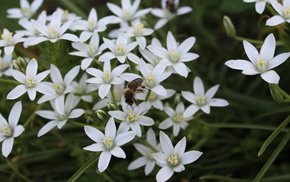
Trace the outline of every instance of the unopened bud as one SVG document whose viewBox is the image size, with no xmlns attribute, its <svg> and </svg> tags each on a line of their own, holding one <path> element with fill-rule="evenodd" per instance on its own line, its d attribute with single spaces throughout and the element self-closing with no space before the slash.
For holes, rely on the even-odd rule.
<svg viewBox="0 0 290 182">
<path fill-rule="evenodd" d="M 228 36 L 228 37 L 232 38 L 236 37 L 236 30 L 231 20 L 228 16 L 224 16 L 223 19 L 223 24 L 225 28 L 226 32 Z"/>
<path fill-rule="evenodd" d="M 108 109 L 111 110 L 117 110 L 118 108 L 118 106 L 111 102 L 108 102 L 107 105 Z"/>
<path fill-rule="evenodd" d="M 181 94 L 180 93 L 176 93 L 174 98 L 174 102 L 178 104 L 180 102 L 181 98 Z"/>
<path fill-rule="evenodd" d="M 108 117 L 107 113 L 104 111 L 99 109 L 94 112 L 96 113 L 98 118 L 103 121 L 104 120 Z"/>
<path fill-rule="evenodd" d="M 270 92 L 272 96 L 273 100 L 279 103 L 283 101 L 284 99 L 282 94 L 281 93 L 281 88 L 277 85 L 279 84 L 269 84 L 270 90 Z"/>
</svg>

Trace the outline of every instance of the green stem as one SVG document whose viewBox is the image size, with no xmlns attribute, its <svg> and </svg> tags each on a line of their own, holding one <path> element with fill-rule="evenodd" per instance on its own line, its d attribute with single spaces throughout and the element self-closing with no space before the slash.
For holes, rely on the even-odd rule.
<svg viewBox="0 0 290 182">
<path fill-rule="evenodd" d="M 278 156 L 282 150 L 286 145 L 288 142 L 290 138 L 290 129 L 289 129 L 285 136 L 283 138 L 278 146 L 267 161 L 256 177 L 253 182 L 259 182 L 267 171 L 272 164 Z"/>
<path fill-rule="evenodd" d="M 92 158 L 88 161 L 80 168 L 79 169 L 67 182 L 73 182 L 77 181 L 77 180 L 87 169 L 91 167 L 98 161 L 99 157 L 99 155 L 96 155 L 96 156 Z"/>
<path fill-rule="evenodd" d="M 3 79 L 0 78 L 0 82 L 7 83 L 16 84 L 16 85 L 20 83 L 18 82 L 13 80 L 9 80 Z"/>
<path fill-rule="evenodd" d="M 113 102 L 115 106 L 118 106 L 117 102 L 113 89 L 113 88 L 111 85 L 110 91 L 112 96 Z"/>
<path fill-rule="evenodd" d="M 253 180 L 238 179 L 231 178 L 217 175 L 208 175 L 200 177 L 200 180 L 205 180 L 209 179 L 219 181 L 223 181 L 228 182 L 226 181 L 231 182 L 250 182 Z"/>
<path fill-rule="evenodd" d="M 264 41 L 252 39 L 242 37 L 238 36 L 234 37 L 234 38 L 239 41 L 244 41 L 245 40 L 251 43 L 256 44 L 263 44 L 264 42 Z M 276 43 L 277 47 L 279 44 L 281 46 L 285 44 L 281 41 L 277 41 Z"/>
<path fill-rule="evenodd" d="M 20 177 L 22 179 L 27 182 L 32 182 L 32 181 L 28 179 L 25 175 L 21 174 L 18 169 L 17 166 L 16 166 L 11 162 L 7 159 L 6 161 L 7 163 L 16 175 Z"/>
<path fill-rule="evenodd" d="M 145 102 L 147 102 L 151 93 L 151 90 L 149 89 L 147 94 L 145 98 Z"/>
<path fill-rule="evenodd" d="M 258 153 L 258 156 L 261 156 L 268 146 L 274 139 L 287 125 L 290 121 L 290 115 L 279 125 L 267 139 L 261 147 Z"/>
</svg>

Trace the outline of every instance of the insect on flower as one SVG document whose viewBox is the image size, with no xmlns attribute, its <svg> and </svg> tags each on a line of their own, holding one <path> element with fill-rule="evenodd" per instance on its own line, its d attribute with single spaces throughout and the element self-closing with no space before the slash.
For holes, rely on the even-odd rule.
<svg viewBox="0 0 290 182">
<path fill-rule="evenodd" d="M 145 87 L 143 84 L 142 86 L 143 80 L 142 78 L 137 78 L 128 83 L 126 87 L 130 89 L 125 90 L 124 93 L 125 101 L 128 105 L 132 106 L 134 102 L 137 103 L 136 99 L 134 98 L 135 96 L 135 92 L 138 91 L 142 91 L 146 88 Z"/>
<path fill-rule="evenodd" d="M 177 9 L 176 10 L 176 5 L 174 1 L 175 0 L 167 0 L 166 3 L 166 9 L 170 11 L 172 14 L 176 13 Z"/>
</svg>

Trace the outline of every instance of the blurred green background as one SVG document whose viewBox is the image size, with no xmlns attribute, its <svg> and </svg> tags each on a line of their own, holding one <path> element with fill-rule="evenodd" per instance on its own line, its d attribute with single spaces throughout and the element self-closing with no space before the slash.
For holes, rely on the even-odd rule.
<svg viewBox="0 0 290 182">
<path fill-rule="evenodd" d="M 285 132 L 280 133 L 262 156 L 258 157 L 257 154 L 262 144 L 276 127 L 285 119 L 289 112 L 290 108 L 287 104 L 278 104 L 272 101 L 268 84 L 258 76 L 246 76 L 235 70 L 231 70 L 224 65 L 225 61 L 232 59 L 247 59 L 243 49 L 242 42 L 228 38 L 222 23 L 224 14 L 232 19 L 239 36 L 260 40 L 264 39 L 269 33 L 274 32 L 277 39 L 277 30 L 273 27 L 266 27 L 265 22 L 270 13 L 266 10 L 262 16 L 255 12 L 254 3 L 249 4 L 239 0 L 181 0 L 180 5 L 192 7 L 193 11 L 188 14 L 178 17 L 161 29 L 156 34 L 159 39 L 164 41 L 168 31 L 173 31 L 174 35 L 180 42 L 191 35 L 197 38 L 196 43 L 191 51 L 197 53 L 200 57 L 196 60 L 187 64 L 192 71 L 186 79 L 174 75 L 163 84 L 166 88 L 172 88 L 178 91 L 192 91 L 192 83 L 195 76 L 200 76 L 207 89 L 216 84 L 221 84 L 216 97 L 228 100 L 230 104 L 227 108 L 212 108 L 210 115 L 202 115 L 190 122 L 190 127 L 173 141 L 179 141 L 184 134 L 188 138 L 188 149 L 195 149 L 203 152 L 202 157 L 194 163 L 186 166 L 186 170 L 180 173 L 176 173 L 169 181 L 175 182 L 198 181 L 235 181 L 232 179 L 228 180 L 208 179 L 200 180 L 200 176 L 217 175 L 229 178 L 236 178 L 242 181 L 252 181 L 280 142 Z M 81 128 L 68 124 L 61 130 L 54 130 L 40 138 L 35 137 L 38 130 L 35 126 L 42 126 L 46 121 L 41 121 L 41 117 L 37 117 L 32 125 L 27 129 L 19 142 L 14 144 L 14 154 L 7 159 L 0 157 L 0 181 L 26 181 L 21 175 L 32 181 L 51 181 L 56 182 L 67 181 L 73 173 L 95 154 L 81 150 L 83 147 L 91 143 Z M 130 146 L 123 147 L 127 153 L 127 160 L 113 158 L 109 167 L 103 175 L 97 173 L 95 168 L 87 170 L 79 181 L 108 181 L 108 176 L 115 181 L 154 181 L 156 173 L 152 173 L 148 176 L 144 175 L 143 168 L 133 171 L 126 171 L 128 163 L 140 155 Z M 92 7 L 96 8 L 99 17 L 111 14 L 106 5 L 107 1 L 99 0 L 45 0 L 42 8 L 51 13 L 58 7 L 67 8 L 67 1 L 87 14 Z M 290 181 L 289 146 L 286 146 L 264 176 L 270 181 Z M 0 29 L 7 28 L 11 31 L 20 30 L 16 20 L 6 18 L 6 9 L 19 6 L 19 0 L 1 1 L 0 12 Z M 289 61 L 276 69 L 281 78 L 280 85 L 285 91 L 289 93 Z M 153 7 L 160 8 L 160 1 L 152 0 L 141 1 L 141 8 Z M 29 117 L 37 105 L 26 103 L 23 116 Z M 1 105 L 1 113 L 5 111 L 9 113 L 8 108 L 4 103 L 5 96 L 2 92 Z M 151 112 L 156 122 L 161 122 L 158 114 Z M 277 47 L 276 54 L 288 51 L 281 47 Z M 156 17 L 148 15 L 149 21 L 155 24 Z M 120 1 L 108 1 L 119 5 Z M 156 167 L 154 172 L 159 171 Z"/>
</svg>

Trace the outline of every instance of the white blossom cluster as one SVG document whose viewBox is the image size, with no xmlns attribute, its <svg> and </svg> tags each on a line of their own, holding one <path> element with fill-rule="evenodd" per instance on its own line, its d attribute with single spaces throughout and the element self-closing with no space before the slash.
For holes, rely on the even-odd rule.
<svg viewBox="0 0 290 182">
<path fill-rule="evenodd" d="M 203 153 L 193 150 L 185 152 L 187 138 L 183 137 L 174 147 L 169 136 L 178 136 L 181 129 L 185 130 L 193 119 L 196 112 L 200 110 L 207 114 L 210 114 L 210 107 L 223 107 L 228 105 L 227 100 L 213 98 L 218 89 L 218 84 L 205 92 L 203 82 L 199 77 L 195 77 L 193 84 L 193 92 L 183 90 L 180 95 L 191 104 L 187 106 L 181 101 L 174 105 L 166 104 L 166 99 L 179 95 L 174 89 L 166 88 L 162 85 L 174 74 L 180 75 L 181 78 L 192 79 L 188 77 L 190 70 L 186 63 L 196 60 L 199 56 L 191 51 L 196 39 L 192 36 L 179 43 L 174 36 L 172 32 L 168 31 L 166 40 L 159 40 L 152 35 L 174 17 L 193 11 L 190 7 L 179 7 L 179 0 L 172 1 L 175 9 L 168 8 L 166 0 L 161 0 L 161 8 L 153 8 L 140 9 L 141 0 L 121 0 L 121 7 L 108 1 L 107 6 L 113 15 L 100 18 L 97 14 L 97 9 L 93 8 L 89 12 L 87 20 L 71 12 L 58 8 L 49 16 L 46 11 L 39 11 L 44 0 L 34 0 L 31 4 L 26 0 L 20 0 L 20 8 L 12 8 L 7 11 L 9 18 L 16 18 L 23 29 L 13 32 L 3 28 L 0 43 L 4 57 L 0 57 L 0 73 L 1 79 L 13 80 L 18 84 L 7 93 L 7 102 L 24 99 L 27 92 L 29 100 L 38 104 L 46 104 L 52 110 L 38 110 L 34 113 L 48 121 L 38 132 L 38 137 L 43 136 L 55 127 L 61 129 L 70 120 L 81 117 L 86 111 L 80 107 L 82 102 L 91 103 L 91 110 L 96 112 L 100 119 L 105 119 L 104 114 L 109 116 L 104 132 L 91 125 L 84 126 L 84 130 L 88 137 L 96 142 L 88 146 L 82 146 L 85 151 L 101 152 L 98 163 L 98 170 L 102 172 L 107 169 L 112 155 L 119 158 L 126 158 L 125 151 L 120 147 L 134 139 L 138 140 L 142 136 L 146 136 L 147 143 L 137 142 L 132 145 L 144 156 L 134 160 L 127 169 L 132 170 L 144 166 L 146 175 L 152 172 L 155 164 L 161 167 L 156 176 L 156 181 L 166 181 L 175 173 L 185 170 L 184 165 L 196 161 Z M 74 66 L 66 73 L 54 62 L 42 62 L 35 58 L 17 58 L 18 53 L 15 45 L 22 44 L 25 49 L 42 45 L 44 41 L 55 45 L 61 41 L 68 42 L 72 48 L 67 56 L 79 60 L 79 64 Z M 2 153 L 6 157 L 11 153 L 14 139 L 24 131 L 24 127 L 18 123 L 22 109 L 21 101 L 17 101 L 12 108 L 7 122 L 0 114 L 0 138 L 2 142 Z M 132 98 L 134 104 L 128 104 L 123 93 L 128 89 L 124 84 L 140 77 L 143 81 L 142 86 L 137 84 L 139 91 L 134 92 Z M 147 113 L 152 110 L 156 112 L 164 112 L 168 117 L 159 123 L 159 129 L 163 130 L 172 127 L 174 132 L 166 134 L 162 131 L 154 131 L 150 126 L 157 125 L 156 120 Z M 146 22 L 146 16 L 150 13 L 159 18 L 153 29 Z M 111 30 L 107 37 L 101 37 L 101 33 L 107 32 L 112 24 L 119 29 Z M 159 143 L 157 140 L 155 134 L 159 134 Z M 64 54 L 59 50 L 57 54 Z M 161 44 L 165 41 L 165 47 Z"/>
</svg>

